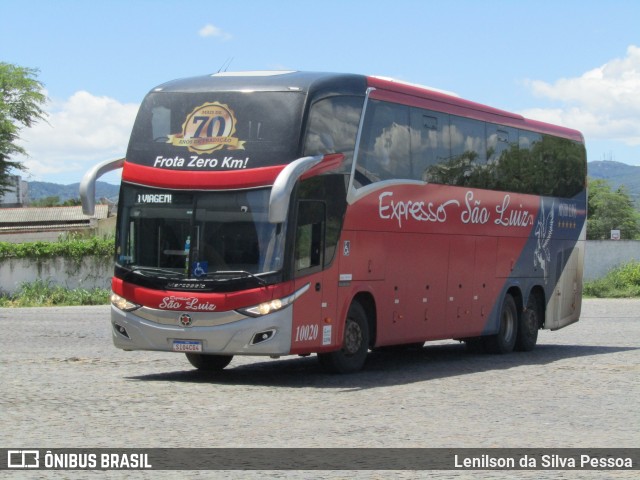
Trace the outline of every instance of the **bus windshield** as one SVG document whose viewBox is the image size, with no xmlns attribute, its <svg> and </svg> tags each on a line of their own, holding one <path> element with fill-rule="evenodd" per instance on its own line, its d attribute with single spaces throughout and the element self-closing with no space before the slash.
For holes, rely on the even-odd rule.
<svg viewBox="0 0 640 480">
<path fill-rule="evenodd" d="M 286 164 L 298 157 L 300 132 L 305 96 L 297 92 L 223 92 L 152 92 L 145 98 L 135 122 L 127 154 L 127 162 L 153 167 L 195 171 L 211 170 L 215 171 L 246 169 Z"/>
<path fill-rule="evenodd" d="M 270 189 L 218 192 L 195 192 L 175 191 L 147 188 L 122 183 L 122 188 L 117 241 L 116 265 L 145 276 L 172 279 L 196 278 L 228 280 L 230 276 L 242 274 L 260 280 L 260 275 L 281 270 L 283 261 L 284 225 L 279 226 L 268 222 L 268 204 Z"/>
</svg>

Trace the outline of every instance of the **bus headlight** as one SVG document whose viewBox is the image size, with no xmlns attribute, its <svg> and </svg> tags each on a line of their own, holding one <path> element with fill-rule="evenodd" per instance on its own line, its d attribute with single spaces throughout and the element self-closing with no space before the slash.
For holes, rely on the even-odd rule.
<svg viewBox="0 0 640 480">
<path fill-rule="evenodd" d="M 247 315 L 255 317 L 266 315 L 274 312 L 283 308 L 288 305 L 285 299 L 278 299 L 271 301 L 262 303 L 256 306 L 251 307 L 242 309 L 239 309 L 240 312 Z"/>
<path fill-rule="evenodd" d="M 120 296 L 112 292 L 111 299 L 111 303 L 117 308 L 123 311 L 129 312 L 137 309 L 142 306 L 131 302 Z"/>
<path fill-rule="evenodd" d="M 261 304 L 250 307 L 238 309 L 237 312 L 253 317 L 257 317 L 267 315 L 283 309 L 291 304 L 309 289 L 310 284 L 307 284 L 289 296 L 261 303 Z"/>
</svg>

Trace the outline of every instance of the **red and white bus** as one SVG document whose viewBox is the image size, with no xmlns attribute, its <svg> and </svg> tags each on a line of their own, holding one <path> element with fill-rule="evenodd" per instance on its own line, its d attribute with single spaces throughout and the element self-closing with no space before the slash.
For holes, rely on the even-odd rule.
<svg viewBox="0 0 640 480">
<path fill-rule="evenodd" d="M 222 370 L 234 355 L 317 355 L 321 363 L 331 371 L 348 372 L 362 369 L 369 349 L 394 345 L 413 345 L 439 339 L 458 339 L 497 353 L 533 349 L 540 328 L 555 330 L 577 321 L 580 316 L 586 209 L 586 159 L 583 136 L 576 131 L 531 120 L 435 90 L 378 77 L 356 75 L 294 72 L 248 72 L 217 74 L 168 82 L 152 90 L 144 99 L 134 125 L 126 158 L 100 163 L 83 178 L 81 194 L 86 214 L 92 212 L 96 178 L 110 170 L 123 167 L 118 212 L 111 320 L 114 345 L 122 349 L 183 352 L 197 369 Z"/>
</svg>

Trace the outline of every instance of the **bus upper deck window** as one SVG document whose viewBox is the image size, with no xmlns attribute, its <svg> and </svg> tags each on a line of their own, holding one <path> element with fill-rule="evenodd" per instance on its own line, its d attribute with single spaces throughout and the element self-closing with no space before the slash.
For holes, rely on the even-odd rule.
<svg viewBox="0 0 640 480">
<path fill-rule="evenodd" d="M 151 125 L 152 123 L 152 136 L 154 141 L 160 141 L 165 142 L 170 133 L 171 127 L 171 112 L 168 108 L 160 106 L 162 107 L 155 107 L 152 112 Z"/>
</svg>

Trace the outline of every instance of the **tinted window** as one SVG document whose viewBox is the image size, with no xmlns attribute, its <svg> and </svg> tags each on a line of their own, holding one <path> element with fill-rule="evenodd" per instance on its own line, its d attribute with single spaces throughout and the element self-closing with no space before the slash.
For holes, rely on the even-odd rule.
<svg viewBox="0 0 640 480">
<path fill-rule="evenodd" d="M 326 218 L 324 246 L 324 262 L 325 266 L 331 263 L 334 257 L 342 226 L 343 217 L 346 210 L 346 184 L 344 175 L 320 175 L 303 180 L 299 185 L 298 194 L 298 198 L 302 200 L 315 200 L 322 201 L 326 209 Z"/>
<path fill-rule="evenodd" d="M 342 96 L 323 99 L 313 104 L 310 111 L 305 139 L 304 156 L 310 155 L 340 153 L 345 154 L 345 161 L 343 165 L 343 171 L 351 172 L 351 165 L 363 102 L 363 98 L 357 97 Z"/>
<path fill-rule="evenodd" d="M 308 273 L 308 269 L 316 267 L 321 267 L 323 263 L 323 243 L 325 223 L 325 204 L 320 201 L 301 201 L 298 206 L 298 214 L 296 234 L 296 240 L 294 252 L 294 265 L 296 272 L 304 270 Z"/>
<path fill-rule="evenodd" d="M 519 138 L 517 129 L 510 127 L 490 123 L 486 123 L 486 132 L 487 164 L 494 165 L 498 163 L 503 155 L 508 155 L 513 151 L 517 151 Z"/>
<path fill-rule="evenodd" d="M 482 164 L 486 162 L 485 123 L 477 120 L 455 116 L 450 116 L 450 131 L 451 153 L 452 159 L 464 159 L 473 164 Z"/>
<path fill-rule="evenodd" d="M 551 196 L 572 197 L 582 191 L 586 174 L 585 150 L 582 144 L 565 139 L 463 117 L 373 100 L 368 106 L 359 153 L 355 182 L 356 186 L 393 178 L 412 178 L 432 183 Z M 410 125 L 404 122 L 410 109 Z"/>
<path fill-rule="evenodd" d="M 412 161 L 413 167 L 412 178 L 425 181 L 432 181 L 429 176 L 429 172 L 434 165 L 445 163 L 450 158 L 450 150 L 448 130 L 449 126 L 449 118 L 448 114 L 411 108 L 411 139 Z"/>
<path fill-rule="evenodd" d="M 285 164 L 297 158 L 299 150 L 300 126 L 305 97 L 301 93 L 289 92 L 218 92 L 196 93 L 155 92 L 146 96 L 134 125 L 127 155 L 127 161 L 144 165 L 177 170 L 232 170 Z"/>
<path fill-rule="evenodd" d="M 450 116 L 449 128 L 444 130 L 444 135 L 449 137 L 450 147 L 450 154 L 447 160 L 438 164 L 428 167 L 426 179 L 431 182 L 462 186 L 486 185 L 487 181 L 485 124 L 481 121 L 455 116 Z"/>
<path fill-rule="evenodd" d="M 363 129 L 359 155 L 356 182 L 362 185 L 376 181 L 399 178 L 411 178 L 409 107 L 375 100 L 371 100 L 367 107 L 367 115 Z"/>
<path fill-rule="evenodd" d="M 583 189 L 586 175 L 586 167 L 584 146 L 571 140 L 545 135 L 537 135 L 521 131 L 521 160 L 522 190 L 548 196 L 573 197 Z M 534 139 L 528 145 L 526 141 Z"/>
<path fill-rule="evenodd" d="M 582 145 L 567 139 L 520 130 L 519 135 L 519 147 L 509 140 L 500 153 L 492 155 L 489 165 L 494 183 L 490 183 L 487 187 L 493 189 L 549 196 L 573 197 L 583 189 L 586 172 L 586 165 L 584 149 Z M 509 133 L 510 140 L 514 130 L 488 124 L 487 129 L 495 129 L 498 137 L 504 132 Z M 496 151 L 500 150 L 500 140 L 497 141 Z"/>
</svg>

